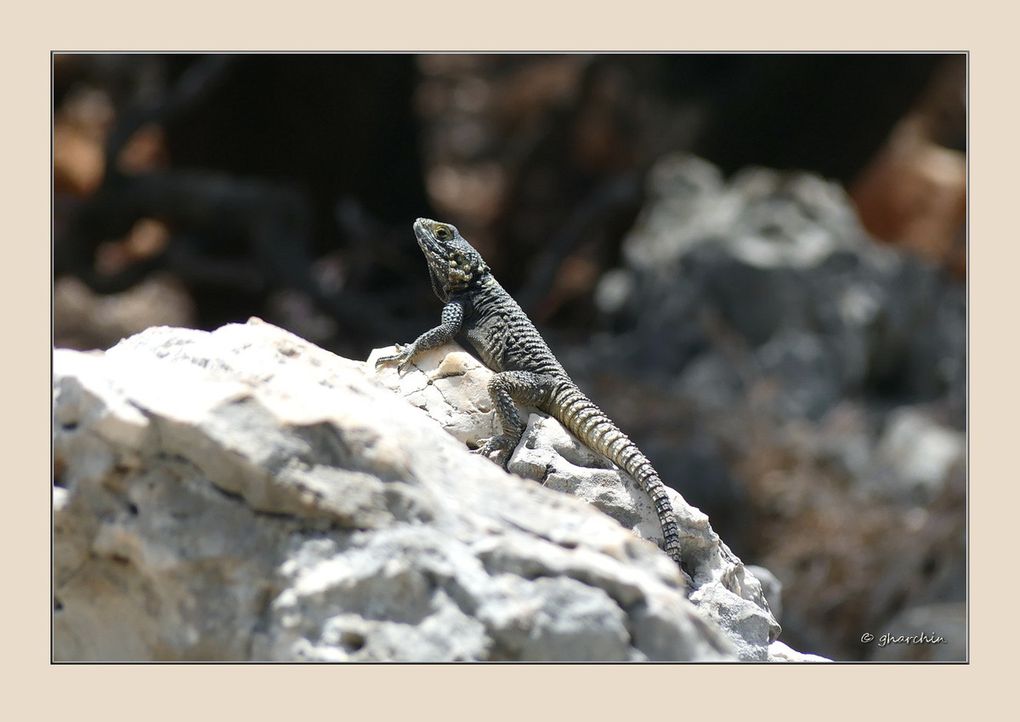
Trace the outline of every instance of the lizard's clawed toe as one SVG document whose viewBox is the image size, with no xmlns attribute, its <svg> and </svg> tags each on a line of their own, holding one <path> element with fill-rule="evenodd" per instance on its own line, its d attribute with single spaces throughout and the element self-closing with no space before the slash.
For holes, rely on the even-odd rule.
<svg viewBox="0 0 1020 722">
<path fill-rule="evenodd" d="M 476 449 L 472 450 L 473 453 L 489 459 L 498 465 L 502 468 L 506 469 L 509 460 L 511 449 L 509 446 L 511 440 L 508 437 L 500 436 L 490 438 L 481 440 L 481 445 Z M 492 456 L 493 452 L 497 452 L 495 457 Z"/>
<path fill-rule="evenodd" d="M 396 362 L 397 366 L 398 374 L 402 374 L 410 364 L 413 354 L 413 347 L 409 345 L 396 344 L 395 346 L 397 353 L 380 357 L 376 359 L 375 364 L 376 368 L 382 365 Z"/>
</svg>

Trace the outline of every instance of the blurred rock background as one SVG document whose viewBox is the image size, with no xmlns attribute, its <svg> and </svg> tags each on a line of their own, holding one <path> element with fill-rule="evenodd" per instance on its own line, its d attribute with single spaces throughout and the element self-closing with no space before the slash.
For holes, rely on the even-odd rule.
<svg viewBox="0 0 1020 722">
<path fill-rule="evenodd" d="M 966 647 L 966 57 L 961 55 L 226 55 L 57 55 L 54 59 L 54 334 L 57 347 L 104 348 L 153 324 L 211 329 L 255 314 L 343 355 L 364 359 L 372 348 L 410 339 L 439 319 L 410 223 L 422 214 L 454 222 L 488 259 L 497 276 L 531 314 L 573 376 L 647 453 L 666 481 L 710 515 L 714 527 L 745 563 L 764 565 L 782 585 L 784 640 L 798 649 L 841 659 L 963 659 Z M 942 635 L 942 645 L 862 644 L 862 634 Z"/>
</svg>

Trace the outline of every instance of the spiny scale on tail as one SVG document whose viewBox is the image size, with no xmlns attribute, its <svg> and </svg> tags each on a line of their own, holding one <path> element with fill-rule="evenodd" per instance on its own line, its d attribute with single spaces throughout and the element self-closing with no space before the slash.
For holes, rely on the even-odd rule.
<svg viewBox="0 0 1020 722">
<path fill-rule="evenodd" d="M 635 479 L 652 500 L 662 527 L 665 551 L 679 566 L 681 561 L 678 525 L 665 487 L 645 455 L 575 385 L 522 309 L 494 278 L 479 253 L 466 242 L 454 226 L 419 217 L 414 224 L 414 233 L 426 259 L 433 289 L 444 305 L 440 325 L 422 334 L 413 343 L 399 347 L 396 354 L 378 359 L 377 363 L 396 362 L 401 371 L 420 353 L 443 344 L 462 333 L 494 374 L 488 388 L 503 433 L 485 441 L 476 453 L 489 457 L 504 467 L 524 430 L 515 402 L 535 407 L 559 420 L 586 445 L 610 459 Z"/>
<path fill-rule="evenodd" d="M 592 402 L 573 384 L 564 384 L 551 401 L 550 407 L 545 410 L 560 421 L 586 445 L 609 459 L 637 481 L 642 490 L 650 496 L 660 522 L 664 537 L 664 550 L 677 564 L 681 563 L 679 532 L 673 508 L 663 483 L 649 461 L 632 441 Z"/>
</svg>

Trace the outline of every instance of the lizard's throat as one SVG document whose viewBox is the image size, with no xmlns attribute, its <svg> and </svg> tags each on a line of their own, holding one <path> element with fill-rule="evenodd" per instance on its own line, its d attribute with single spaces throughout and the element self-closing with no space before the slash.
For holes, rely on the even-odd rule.
<svg viewBox="0 0 1020 722">
<path fill-rule="evenodd" d="M 435 293 L 444 302 L 448 300 L 450 295 L 462 292 L 477 284 L 486 274 L 487 268 L 451 268 L 449 262 L 445 261 L 434 262 L 429 258 L 429 273 L 432 286 Z"/>
</svg>

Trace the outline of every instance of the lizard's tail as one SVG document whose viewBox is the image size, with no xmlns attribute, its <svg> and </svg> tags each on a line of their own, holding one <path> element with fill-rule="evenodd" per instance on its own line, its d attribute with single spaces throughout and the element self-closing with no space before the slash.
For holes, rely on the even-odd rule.
<svg viewBox="0 0 1020 722">
<path fill-rule="evenodd" d="M 679 565 L 681 560 L 679 533 L 674 511 L 663 483 L 649 461 L 632 441 L 592 402 L 579 390 L 571 384 L 557 389 L 552 400 L 552 408 L 557 409 L 556 417 L 584 443 L 612 461 L 637 481 L 653 502 L 663 532 L 665 552 Z"/>
</svg>

